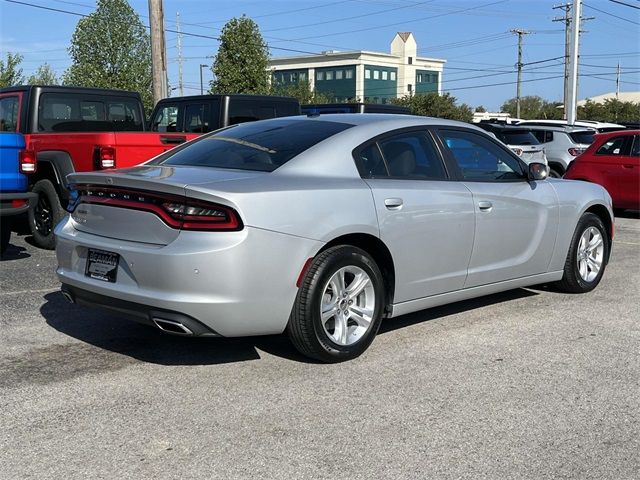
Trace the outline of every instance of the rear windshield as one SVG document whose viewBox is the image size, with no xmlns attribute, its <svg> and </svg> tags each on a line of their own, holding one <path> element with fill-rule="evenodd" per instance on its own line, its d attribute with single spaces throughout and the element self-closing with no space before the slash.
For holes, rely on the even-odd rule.
<svg viewBox="0 0 640 480">
<path fill-rule="evenodd" d="M 594 140 L 594 136 L 595 132 L 591 131 L 584 131 L 582 132 L 575 132 L 569 133 L 569 136 L 574 143 L 585 144 L 591 144 Z"/>
<path fill-rule="evenodd" d="M 509 145 L 538 145 L 539 143 L 533 134 L 528 130 L 505 130 L 500 133 L 500 139 L 505 143 Z"/>
<path fill-rule="evenodd" d="M 38 132 L 88 132 L 111 131 L 141 131 L 145 128 L 140 103 L 134 98 L 112 96 L 66 94 L 56 93 L 45 93 L 40 96 L 38 111 Z"/>
<path fill-rule="evenodd" d="M 283 119 L 265 122 L 245 123 L 217 131 L 173 152 L 167 157 L 163 157 L 152 163 L 167 165 L 178 165 L 201 166 L 234 169 L 264 171 L 273 171 L 297 155 L 329 137 L 354 126 L 350 124 L 316 120 L 299 120 Z"/>
</svg>

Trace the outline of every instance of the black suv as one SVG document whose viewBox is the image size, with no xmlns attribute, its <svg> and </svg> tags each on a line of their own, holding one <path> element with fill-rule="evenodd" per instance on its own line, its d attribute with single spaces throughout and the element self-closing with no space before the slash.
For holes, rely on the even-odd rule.
<svg viewBox="0 0 640 480">
<path fill-rule="evenodd" d="M 301 114 L 300 105 L 297 99 L 290 97 L 234 94 L 228 95 L 209 95 L 172 97 L 160 100 L 156 105 L 150 118 L 149 130 L 159 132 L 171 132 L 204 133 L 230 125 L 251 121 L 297 115 Z"/>
</svg>

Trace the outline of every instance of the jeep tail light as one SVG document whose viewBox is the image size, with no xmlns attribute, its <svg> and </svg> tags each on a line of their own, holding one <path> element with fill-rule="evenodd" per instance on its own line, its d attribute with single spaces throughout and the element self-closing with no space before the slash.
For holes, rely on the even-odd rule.
<svg viewBox="0 0 640 480">
<path fill-rule="evenodd" d="M 513 148 L 511 149 L 516 155 L 521 156 L 523 152 L 523 150 L 519 148 Z"/>
<path fill-rule="evenodd" d="M 584 148 L 569 148 L 568 151 L 569 154 L 575 157 L 583 153 L 586 149 Z"/>
<path fill-rule="evenodd" d="M 31 150 L 21 150 L 19 153 L 19 169 L 20 173 L 27 174 L 35 173 L 37 167 L 36 156 L 35 151 Z"/>
<path fill-rule="evenodd" d="M 99 148 L 99 169 L 111 169 L 116 167 L 116 155 L 114 147 L 103 146 Z"/>
</svg>

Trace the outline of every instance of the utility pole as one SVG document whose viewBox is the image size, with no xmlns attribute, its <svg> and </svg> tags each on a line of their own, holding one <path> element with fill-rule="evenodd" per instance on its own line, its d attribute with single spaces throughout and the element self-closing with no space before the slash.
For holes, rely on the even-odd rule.
<svg viewBox="0 0 640 480">
<path fill-rule="evenodd" d="M 166 58 L 164 28 L 164 21 L 162 0 L 148 0 L 151 38 L 152 73 L 153 83 L 153 92 L 154 104 L 163 98 L 167 98 L 167 77 Z"/>
<path fill-rule="evenodd" d="M 518 35 L 518 60 L 516 65 L 518 73 L 517 74 L 517 84 L 516 107 L 516 117 L 520 119 L 521 105 L 521 85 L 522 69 L 523 65 L 522 60 L 522 43 L 523 35 L 531 33 L 521 29 L 512 29 L 511 32 Z"/>
<path fill-rule="evenodd" d="M 571 25 L 572 19 L 571 17 L 572 3 L 566 3 L 560 5 L 554 6 L 553 9 L 560 9 L 564 10 L 564 16 L 555 18 L 554 17 L 553 22 L 563 22 L 565 26 L 565 43 L 564 66 L 563 103 L 563 119 L 567 119 L 567 110 L 569 91 L 569 63 L 571 36 Z M 581 21 L 593 20 L 596 17 L 582 17 Z M 580 33 L 584 33 L 584 31 L 580 31 Z"/>
<path fill-rule="evenodd" d="M 567 123 L 574 126 L 577 115 L 577 100 L 578 78 L 579 37 L 580 33 L 581 9 L 581 0 L 574 0 L 573 7 L 573 15 L 571 29 L 570 59 L 569 77 L 568 100 L 566 105 L 567 117 Z"/>
<path fill-rule="evenodd" d="M 203 67 L 207 67 L 209 66 L 205 64 L 201 64 L 199 65 L 200 71 L 200 94 L 203 95 L 204 95 L 203 75 Z"/>
<path fill-rule="evenodd" d="M 616 100 L 619 100 L 619 95 L 620 79 L 621 71 L 620 67 L 620 63 L 618 62 L 617 66 L 616 77 Z"/>
<path fill-rule="evenodd" d="M 565 42 L 564 65 L 564 77 L 563 100 L 563 119 L 567 119 L 567 113 L 568 89 L 569 69 L 568 65 L 570 37 L 570 28 L 571 20 L 570 16 L 571 6 L 570 2 L 562 5 L 554 6 L 553 9 L 564 9 L 564 17 L 554 18 L 553 22 L 563 21 L 565 25 Z"/>
<path fill-rule="evenodd" d="M 177 41 L 177 46 L 178 56 L 177 60 L 178 64 L 178 87 L 180 96 L 184 96 L 183 85 L 183 74 L 182 41 L 182 37 L 180 23 L 180 14 L 178 11 L 176 15 L 177 19 L 176 21 Z"/>
</svg>

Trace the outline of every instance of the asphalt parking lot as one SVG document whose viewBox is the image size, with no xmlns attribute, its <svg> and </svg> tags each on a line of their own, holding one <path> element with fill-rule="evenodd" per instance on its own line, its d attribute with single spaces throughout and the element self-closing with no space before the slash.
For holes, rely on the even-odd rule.
<svg viewBox="0 0 640 480">
<path fill-rule="evenodd" d="M 277 478 L 406 479 L 427 478 L 576 478 L 638 479 L 640 470 L 640 218 L 632 214 L 618 220 L 612 258 L 600 287 L 588 295 L 564 295 L 545 288 L 522 289 L 433 309 L 386 321 L 372 347 L 356 361 L 335 365 L 308 363 L 282 336 L 241 339 L 193 339 L 172 337 L 104 313 L 67 304 L 60 295 L 54 272 L 55 254 L 31 246 L 26 235 L 14 236 L 7 256 L 0 264 L 0 478 Z"/>
</svg>

